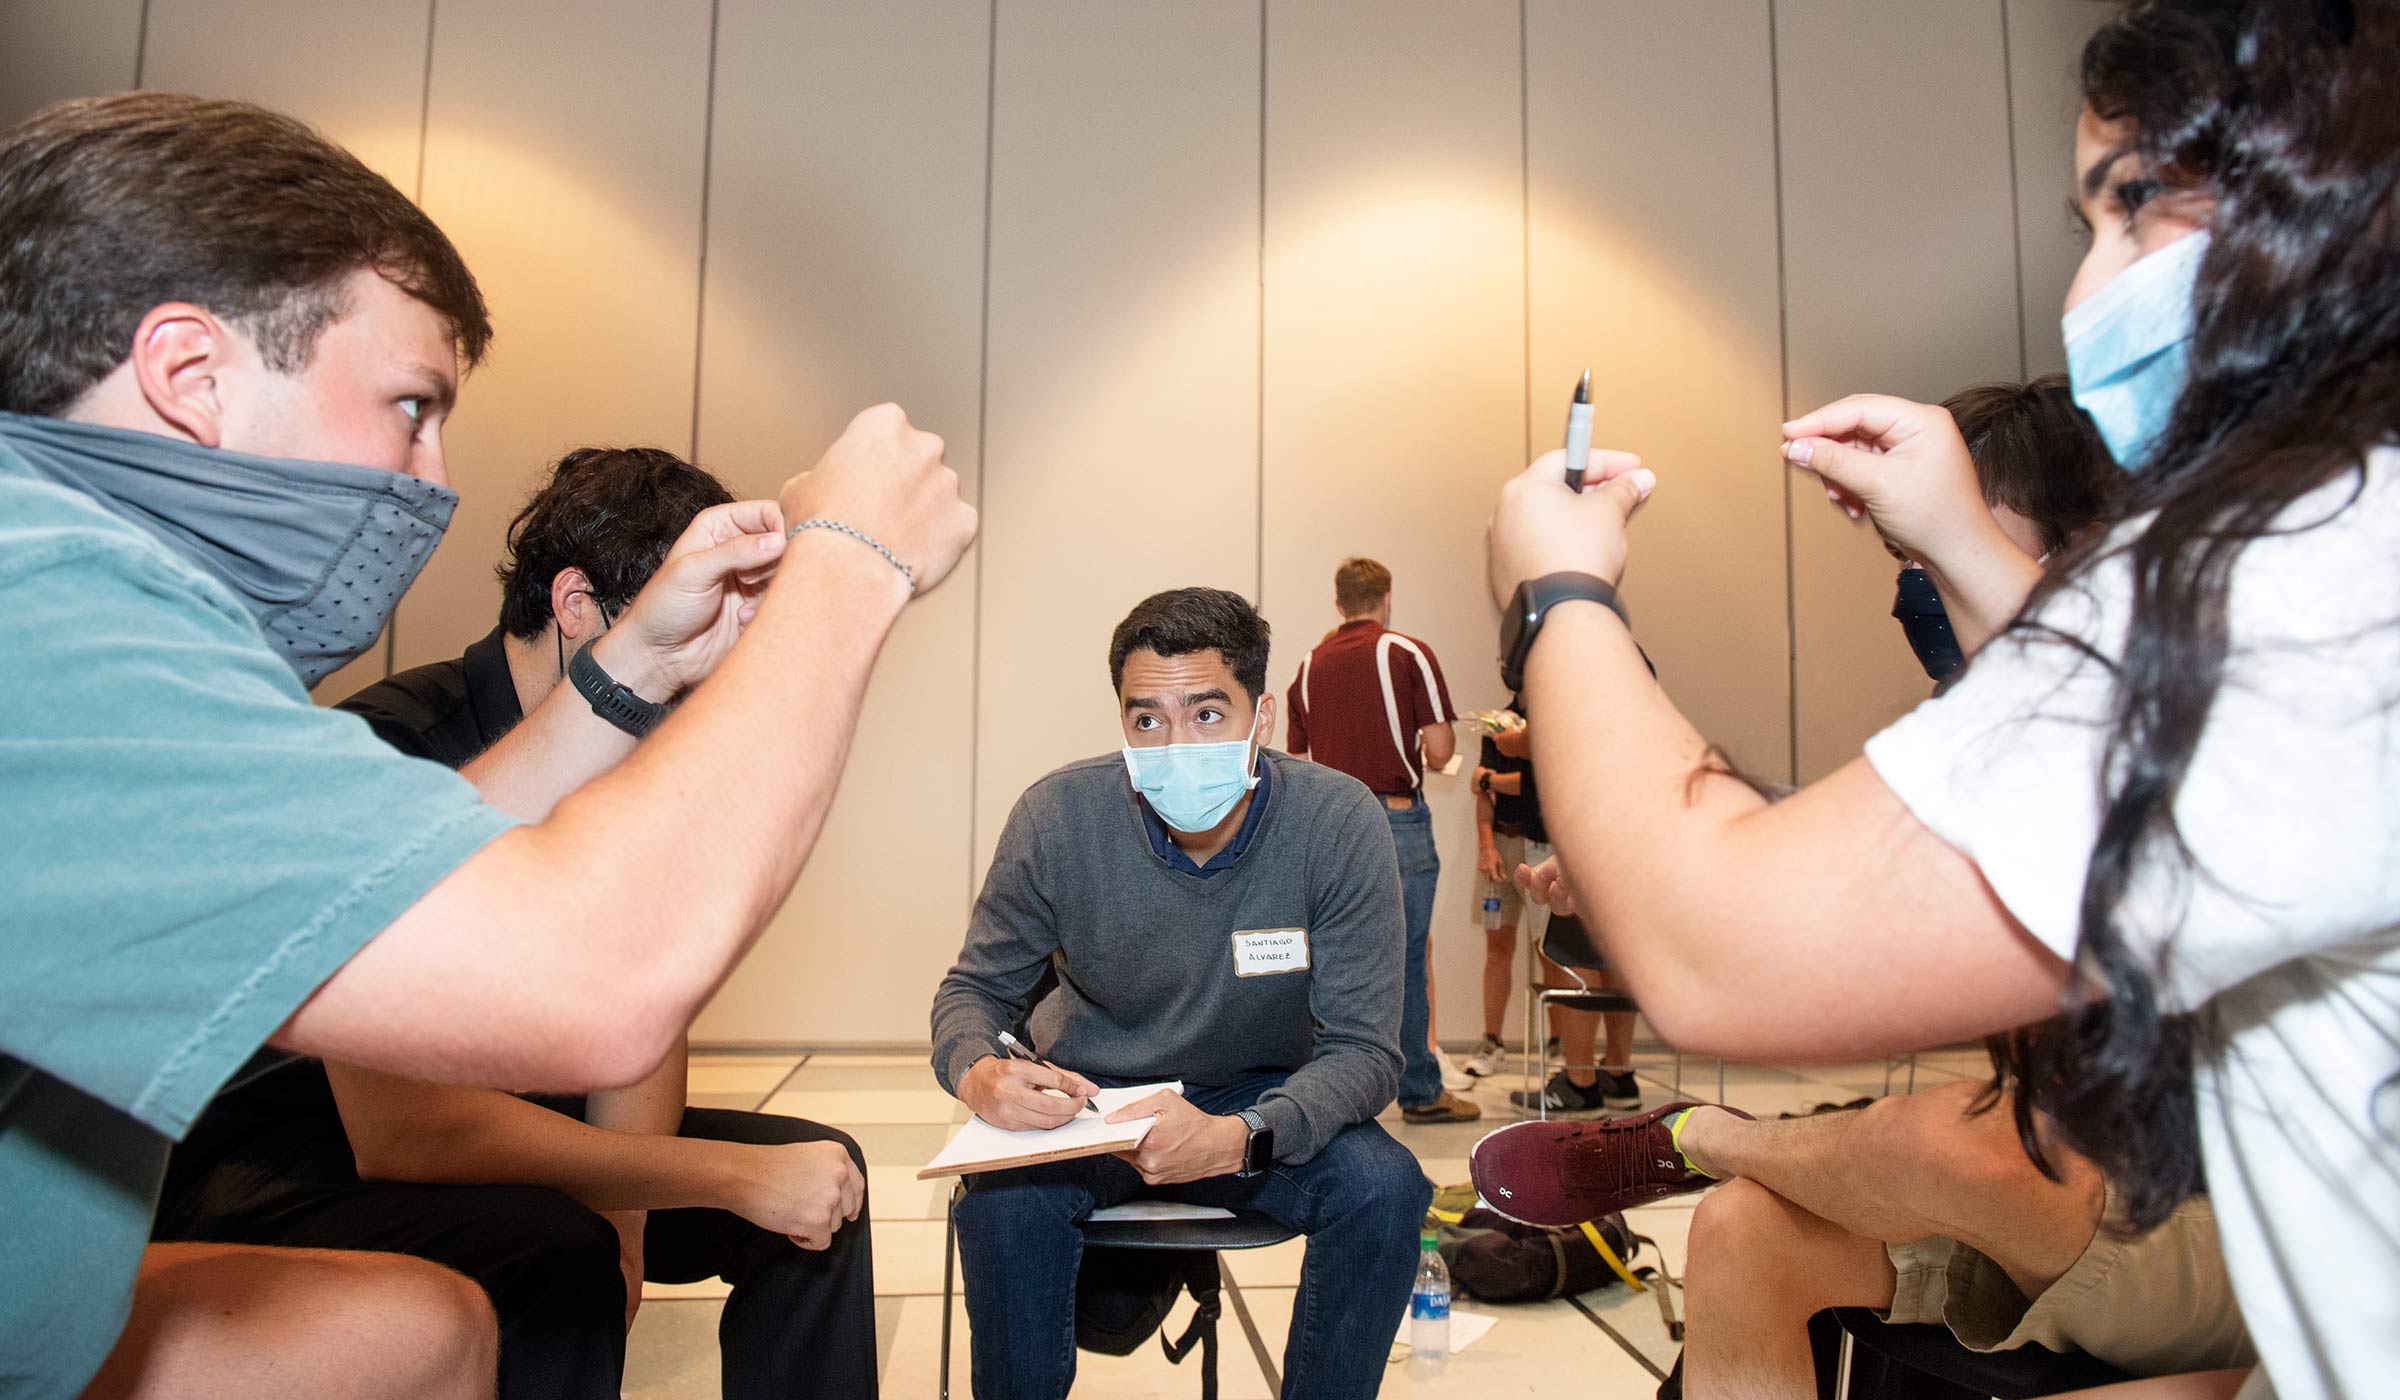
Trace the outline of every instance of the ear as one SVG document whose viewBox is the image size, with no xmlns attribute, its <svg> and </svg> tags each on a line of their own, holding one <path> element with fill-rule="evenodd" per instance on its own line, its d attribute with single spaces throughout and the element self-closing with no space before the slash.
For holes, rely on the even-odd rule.
<svg viewBox="0 0 2400 1400">
<path fill-rule="evenodd" d="M 1273 746 L 1276 737 L 1277 701 L 1275 693 L 1270 689 L 1261 694 L 1257 703 L 1256 727 L 1258 736 L 1256 742 L 1257 748 L 1262 750 Z"/>
<path fill-rule="evenodd" d="M 599 615 L 593 599 L 589 577 L 577 567 L 569 566 L 555 574 L 550 590 L 550 610 L 553 621 L 563 638 L 570 642 L 580 642 L 598 631 Z"/>
<path fill-rule="evenodd" d="M 204 447 L 220 447 L 226 411 L 222 379 L 246 349 L 212 313 L 189 303 L 171 302 L 155 307 L 142 318 L 133 337 L 129 364 L 145 401 L 158 416 Z"/>
</svg>

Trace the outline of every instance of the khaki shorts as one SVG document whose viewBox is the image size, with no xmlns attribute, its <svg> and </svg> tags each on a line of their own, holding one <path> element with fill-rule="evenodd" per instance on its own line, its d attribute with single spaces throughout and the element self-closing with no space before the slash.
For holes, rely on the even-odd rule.
<svg viewBox="0 0 2400 1400">
<path fill-rule="evenodd" d="M 1511 878 L 1494 883 L 1478 871 L 1472 890 L 1472 910 L 1474 923 L 1480 927 L 1522 927 L 1525 899 L 1512 878 L 1518 864 L 1537 865 L 1549 858 L 1552 848 L 1547 844 L 1531 841 L 1522 836 L 1495 830 L 1494 840 L 1505 870 Z M 1488 922 L 1484 906 L 1487 896 L 1497 893 L 1500 903 L 1497 923 Z"/>
<path fill-rule="evenodd" d="M 2100 1229 L 2077 1261 L 2037 1299 L 2029 1301 L 2003 1270 L 1985 1255 L 1956 1241 L 1940 1237 L 1886 1247 L 1896 1272 L 1893 1304 L 1886 1315 L 1892 1323 L 1942 1323 L 1971 1351 L 1996 1352 L 2035 1343 L 2060 1352 L 2076 1348 L 2138 1377 L 2255 1365 L 2221 1254 L 2212 1210 L 2205 1197 L 2195 1197 L 2154 1230 L 2128 1242 Z M 2104 1208 L 2107 1218 L 2118 1218 L 2116 1192 L 2111 1187 Z"/>
</svg>

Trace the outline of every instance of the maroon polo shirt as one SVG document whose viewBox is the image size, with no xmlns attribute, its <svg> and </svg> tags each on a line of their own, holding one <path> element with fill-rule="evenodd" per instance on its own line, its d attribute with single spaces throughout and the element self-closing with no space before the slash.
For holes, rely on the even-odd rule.
<svg viewBox="0 0 2400 1400">
<path fill-rule="evenodd" d="M 1367 618 L 1346 622 L 1308 655 L 1287 694 L 1288 749 L 1357 778 L 1379 795 L 1406 795 L 1418 790 L 1424 774 L 1419 732 L 1426 725 L 1451 722 L 1456 718 L 1438 662 L 1429 646 Z"/>
</svg>

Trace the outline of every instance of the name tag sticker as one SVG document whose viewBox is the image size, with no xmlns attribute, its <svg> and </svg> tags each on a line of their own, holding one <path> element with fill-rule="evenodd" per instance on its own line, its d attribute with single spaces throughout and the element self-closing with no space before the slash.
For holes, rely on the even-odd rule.
<svg viewBox="0 0 2400 1400">
<path fill-rule="evenodd" d="M 1237 977 L 1246 978 L 1308 970 L 1310 966 L 1307 931 L 1297 927 L 1289 928 L 1236 931 L 1232 936 L 1233 950 Z"/>
</svg>

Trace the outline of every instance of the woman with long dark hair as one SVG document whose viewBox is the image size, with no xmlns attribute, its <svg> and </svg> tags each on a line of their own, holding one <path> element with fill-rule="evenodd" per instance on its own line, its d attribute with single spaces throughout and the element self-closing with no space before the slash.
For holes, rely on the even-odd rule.
<svg viewBox="0 0 2400 1400">
<path fill-rule="evenodd" d="M 1729 777 L 1652 681 L 1604 593 L 1625 567 L 1625 522 L 1656 483 L 1630 456 L 1597 453 L 1583 494 L 1565 494 L 1555 454 L 1509 485 L 1491 527 L 1493 591 L 1514 616 L 1530 703 L 1555 719 L 1535 740 L 1562 877 L 1668 1040 L 1752 1059 L 1827 1057 L 2006 1033 L 2002 1075 L 2038 1161 L 2046 1123 L 2107 1172 L 2136 1231 L 2206 1184 L 2265 1378 L 2285 1397 L 2385 1394 L 2400 1366 L 2400 470 L 2400 0 L 2136 0 L 2086 46 L 2076 176 L 2093 243 L 2068 298 L 2065 326 L 2074 392 L 2129 473 L 2121 525 L 2036 566 L 1996 536 L 1946 414 L 1892 399 L 1847 399 L 1789 425 L 1787 456 L 1931 571 L 1974 659 L 1955 687 L 1870 741 L 1865 756 L 1773 807 Z M 1616 1125 L 1519 1125 L 1478 1146 L 1478 1185 L 1573 1205 L 1689 1172 L 1677 1107 Z"/>
</svg>

